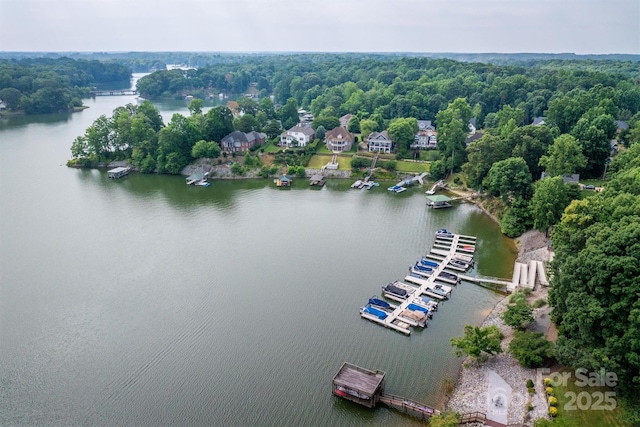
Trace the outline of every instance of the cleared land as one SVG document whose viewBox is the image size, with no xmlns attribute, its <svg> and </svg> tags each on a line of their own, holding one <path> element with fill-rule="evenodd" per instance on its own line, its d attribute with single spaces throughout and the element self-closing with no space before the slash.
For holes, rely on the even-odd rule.
<svg viewBox="0 0 640 427">
<path fill-rule="evenodd" d="M 428 172 L 430 171 L 430 163 L 423 163 L 404 161 L 397 161 L 396 166 L 396 170 L 400 172 L 413 172 L 417 173 Z"/>
</svg>

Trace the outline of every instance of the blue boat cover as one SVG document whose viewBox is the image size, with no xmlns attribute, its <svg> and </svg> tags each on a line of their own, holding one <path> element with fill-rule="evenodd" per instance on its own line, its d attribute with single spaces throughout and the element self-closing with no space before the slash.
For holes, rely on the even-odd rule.
<svg viewBox="0 0 640 427">
<path fill-rule="evenodd" d="M 420 262 L 422 264 L 427 266 L 436 267 L 438 266 L 438 263 L 428 260 L 424 258 L 422 258 Z"/>
<path fill-rule="evenodd" d="M 391 308 L 389 303 L 386 301 L 376 298 L 370 298 L 369 300 L 369 304 L 374 305 L 375 305 L 386 308 Z"/>
<path fill-rule="evenodd" d="M 409 304 L 408 304 L 407 308 L 414 311 L 420 311 L 426 313 L 430 312 L 429 311 L 427 308 L 411 303 Z"/>
<path fill-rule="evenodd" d="M 429 272 L 434 270 L 430 267 L 428 267 L 418 264 L 420 263 L 416 263 L 414 267 L 418 270 L 420 271 L 424 271 Z"/>
<path fill-rule="evenodd" d="M 367 306 L 364 309 L 364 311 L 373 315 L 381 319 L 385 319 L 387 317 L 387 313 L 384 312 L 373 307 Z"/>
</svg>

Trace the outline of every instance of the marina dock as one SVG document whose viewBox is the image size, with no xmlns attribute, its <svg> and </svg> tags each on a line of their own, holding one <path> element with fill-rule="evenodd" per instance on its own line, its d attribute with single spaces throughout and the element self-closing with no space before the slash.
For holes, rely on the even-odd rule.
<svg viewBox="0 0 640 427">
<path fill-rule="evenodd" d="M 385 311 L 367 306 L 360 309 L 361 317 L 410 336 L 412 323 L 416 323 L 421 326 L 420 322 L 409 322 L 406 315 L 409 306 L 416 297 L 426 296 L 440 301 L 448 298 L 451 294 L 452 287 L 436 281 L 441 273 L 454 274 L 444 270 L 454 268 L 464 271 L 469 268 L 469 263 L 464 267 L 449 263 L 455 260 L 459 243 L 475 248 L 475 237 L 451 234 L 449 250 L 438 250 L 442 257 L 429 265 L 436 264 L 430 267 L 431 271 L 427 277 L 407 276 L 403 279 L 415 285 L 415 286 L 398 281 L 393 282 L 383 288 L 384 296 L 400 303 L 393 311 Z M 437 250 L 433 248 L 432 252 Z"/>
</svg>

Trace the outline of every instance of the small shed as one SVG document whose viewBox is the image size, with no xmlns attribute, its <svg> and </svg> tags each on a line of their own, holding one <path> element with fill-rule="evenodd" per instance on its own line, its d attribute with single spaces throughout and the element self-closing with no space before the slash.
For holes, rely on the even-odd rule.
<svg viewBox="0 0 640 427">
<path fill-rule="evenodd" d="M 371 371 L 345 362 L 334 377 L 332 382 L 333 394 L 343 398 L 373 409 L 384 391 L 384 384 L 385 372 L 377 370 Z"/>
<path fill-rule="evenodd" d="M 452 207 L 451 203 L 452 199 L 444 195 L 428 195 L 427 197 L 428 201 L 427 203 L 430 207 L 435 208 L 439 208 Z"/>
<path fill-rule="evenodd" d="M 129 173 L 130 169 L 129 167 L 116 167 L 116 168 L 109 170 L 108 171 L 108 177 L 114 179 L 118 179 L 125 176 Z"/>
</svg>

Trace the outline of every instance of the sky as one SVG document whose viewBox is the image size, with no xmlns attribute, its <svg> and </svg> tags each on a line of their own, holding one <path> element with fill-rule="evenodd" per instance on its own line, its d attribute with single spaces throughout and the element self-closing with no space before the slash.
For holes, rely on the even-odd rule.
<svg viewBox="0 0 640 427">
<path fill-rule="evenodd" d="M 596 54 L 617 53 L 640 54 L 640 0 L 16 0 L 0 0 L 0 51 L 51 51 L 58 52 L 125 51 L 320 52 L 413 52 L 516 53 L 520 52 Z"/>
</svg>

